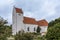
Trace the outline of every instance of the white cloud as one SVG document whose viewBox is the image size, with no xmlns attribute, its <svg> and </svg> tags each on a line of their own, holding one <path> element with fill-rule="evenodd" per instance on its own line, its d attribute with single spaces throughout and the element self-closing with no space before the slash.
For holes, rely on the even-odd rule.
<svg viewBox="0 0 60 40">
<path fill-rule="evenodd" d="M 12 13 L 12 7 L 15 3 L 15 1 L 13 0 L 0 0 L 0 16 L 1 16 L 9 22 L 10 25 L 12 22 L 12 15 L 11 17 Z"/>
<path fill-rule="evenodd" d="M 12 17 L 11 13 L 7 13 L 9 14 L 7 16 L 3 16 L 5 20 L 7 20 L 10 25 L 12 22 Z"/>
<path fill-rule="evenodd" d="M 0 6 L 3 6 L 10 5 L 14 4 L 14 0 L 0 0 Z"/>
<path fill-rule="evenodd" d="M 51 20 L 56 18 L 59 17 L 60 15 L 59 16 L 60 12 L 58 13 L 59 9 L 60 8 L 59 5 L 60 5 L 60 0 L 2 0 L 0 1 L 0 10 L 2 10 L 4 7 L 6 10 L 5 11 L 7 11 L 7 9 L 5 8 L 6 6 L 10 6 L 8 7 L 9 9 L 8 10 L 11 10 L 12 7 L 11 6 L 15 5 L 15 2 L 16 2 L 16 6 L 23 9 L 24 10 L 24 16 L 32 17 L 37 19 L 47 19 L 47 20 Z M 13 19 L 11 17 L 12 14 L 11 11 L 10 11 L 10 13 L 9 12 L 5 14 L 9 14 L 7 15 L 8 17 L 6 19 L 8 19 L 9 22 L 11 22 L 10 19 Z M 6 15 L 4 15 L 4 13 L 1 13 L 3 16 L 6 16 Z M 56 7 L 59 7 L 59 8 Z M 5 12 L 3 11 L 3 12 Z M 9 16 L 8 15 L 9 15 Z M 5 18 L 5 17 L 4 17 Z M 51 18 L 50 18 L 51 17 Z"/>
<path fill-rule="evenodd" d="M 24 15 L 24 16 L 31 17 L 33 17 L 34 16 L 32 12 L 26 12 L 25 10 Z"/>
<path fill-rule="evenodd" d="M 36 18 L 36 19 L 47 19 L 47 18 L 49 19 L 49 18 L 51 19 L 50 17 L 52 17 L 54 19 L 54 17 L 53 16 L 56 16 L 55 18 L 57 17 L 56 14 L 59 14 L 57 13 L 58 10 L 56 10 L 56 7 L 60 5 L 60 1 L 59 0 L 24 0 L 25 1 L 21 0 L 19 2 L 18 1 L 16 5 L 19 5 L 19 7 L 23 8 L 24 11 L 26 11 L 25 16 L 30 16 Z M 19 3 L 19 2 L 21 2 Z M 59 15 L 58 16 L 59 16 Z"/>
</svg>

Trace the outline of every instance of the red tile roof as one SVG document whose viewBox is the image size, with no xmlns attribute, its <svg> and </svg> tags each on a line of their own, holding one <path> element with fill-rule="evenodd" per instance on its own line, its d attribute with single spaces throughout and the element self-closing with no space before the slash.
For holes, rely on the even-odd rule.
<svg viewBox="0 0 60 40">
<path fill-rule="evenodd" d="M 23 13 L 22 9 L 16 8 L 14 9 L 16 9 L 16 13 Z"/>
<path fill-rule="evenodd" d="M 48 22 L 44 19 L 42 20 L 41 20 L 37 22 L 39 26 L 48 26 Z"/>
<path fill-rule="evenodd" d="M 48 26 L 48 22 L 45 20 L 36 21 L 35 19 L 27 17 L 24 17 L 23 23 L 24 22 L 26 24 L 35 24 L 41 26 Z"/>
<path fill-rule="evenodd" d="M 37 21 L 36 23 L 35 19 L 27 17 L 24 17 L 23 23 L 24 22 L 26 24 L 37 24 Z"/>
</svg>

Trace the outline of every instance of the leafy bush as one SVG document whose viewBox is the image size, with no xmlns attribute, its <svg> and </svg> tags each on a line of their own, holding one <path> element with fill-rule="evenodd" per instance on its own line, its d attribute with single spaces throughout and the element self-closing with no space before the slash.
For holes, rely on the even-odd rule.
<svg viewBox="0 0 60 40">
<path fill-rule="evenodd" d="M 53 27 L 51 27 L 49 28 L 46 36 L 47 40 L 60 40 L 60 23 L 55 24 Z"/>
<path fill-rule="evenodd" d="M 11 35 L 12 33 L 12 27 L 8 25 L 6 24 L 8 24 L 7 20 L 5 20 L 2 18 L 0 18 L 0 40 L 6 40 L 6 37 Z"/>
<path fill-rule="evenodd" d="M 33 35 L 29 33 L 21 33 L 23 34 L 19 33 L 15 36 L 15 40 L 33 40 Z"/>
</svg>

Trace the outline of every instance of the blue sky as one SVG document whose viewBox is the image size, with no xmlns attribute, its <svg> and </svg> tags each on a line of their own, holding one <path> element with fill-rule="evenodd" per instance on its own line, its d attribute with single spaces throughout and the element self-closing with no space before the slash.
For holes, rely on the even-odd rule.
<svg viewBox="0 0 60 40">
<path fill-rule="evenodd" d="M 13 6 L 20 8 L 22 8 L 23 12 L 24 12 L 24 16 L 32 17 L 36 19 L 37 20 L 46 19 L 49 23 L 52 19 L 53 20 L 59 17 L 60 17 L 60 0 L 0 0 L 0 16 L 7 20 L 8 20 L 9 24 L 13 23 L 12 22 L 12 12 Z"/>
</svg>

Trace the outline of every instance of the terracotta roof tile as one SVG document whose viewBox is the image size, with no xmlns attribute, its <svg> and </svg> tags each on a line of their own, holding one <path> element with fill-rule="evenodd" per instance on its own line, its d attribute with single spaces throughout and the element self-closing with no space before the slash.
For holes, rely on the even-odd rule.
<svg viewBox="0 0 60 40">
<path fill-rule="evenodd" d="M 35 19 L 27 17 L 24 17 L 23 23 L 24 22 L 26 24 L 35 24 L 41 26 L 48 26 L 48 22 L 45 20 L 36 21 Z"/>
<path fill-rule="evenodd" d="M 35 19 L 27 17 L 24 17 L 23 23 L 24 22 L 26 24 L 37 24 L 37 21 L 36 23 Z"/>
<path fill-rule="evenodd" d="M 37 22 L 39 26 L 48 26 L 48 22 L 47 21 L 43 19 L 44 20 L 41 20 Z"/>
<path fill-rule="evenodd" d="M 23 13 L 22 9 L 16 8 L 14 9 L 16 9 L 16 13 Z"/>
</svg>

